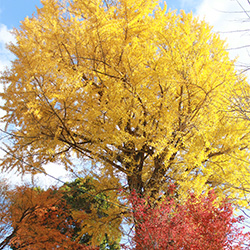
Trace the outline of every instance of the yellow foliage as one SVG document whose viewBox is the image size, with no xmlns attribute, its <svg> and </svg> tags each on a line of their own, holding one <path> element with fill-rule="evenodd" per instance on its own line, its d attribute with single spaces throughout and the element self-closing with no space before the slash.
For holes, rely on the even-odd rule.
<svg viewBox="0 0 250 250">
<path fill-rule="evenodd" d="M 78 159 L 83 161 L 89 158 L 98 163 L 97 171 L 103 169 L 107 175 L 125 177 L 130 188 L 153 196 L 159 192 L 164 183 L 171 181 L 177 183 L 180 194 L 189 189 L 194 189 L 200 192 L 214 187 L 220 195 L 227 194 L 243 203 L 249 189 L 249 126 L 245 121 L 236 119 L 233 113 L 228 112 L 230 107 L 226 97 L 233 91 L 237 93 L 241 87 L 249 88 L 244 79 L 240 78 L 234 68 L 234 62 L 229 59 L 224 43 L 217 34 L 212 33 L 210 26 L 189 14 L 184 13 L 166 12 L 167 6 L 161 8 L 157 1 L 145 0 L 128 0 L 112 1 L 90 0 L 43 0 L 43 8 L 38 9 L 36 16 L 24 20 L 20 28 L 14 31 L 18 43 L 9 45 L 9 49 L 17 56 L 9 70 L 4 73 L 3 82 L 7 85 L 2 96 L 6 101 L 4 108 L 7 113 L 3 120 L 9 125 L 15 124 L 13 151 L 15 155 L 31 163 L 41 164 L 53 161 L 61 162 L 69 167 L 73 151 Z M 18 167 L 24 171 L 30 169 L 11 157 L 6 157 L 2 165 L 7 168 Z"/>
</svg>

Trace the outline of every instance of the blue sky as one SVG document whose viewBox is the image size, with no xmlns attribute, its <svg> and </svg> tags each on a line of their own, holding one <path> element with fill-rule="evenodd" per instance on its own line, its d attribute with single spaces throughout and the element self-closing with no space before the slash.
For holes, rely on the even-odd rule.
<svg viewBox="0 0 250 250">
<path fill-rule="evenodd" d="M 0 23 L 5 25 L 10 29 L 14 27 L 18 27 L 20 23 L 20 21 L 24 19 L 27 16 L 31 16 L 34 11 L 36 11 L 36 6 L 40 7 L 42 6 L 40 2 L 40 0 L 0 0 Z"/>
<path fill-rule="evenodd" d="M 41 7 L 42 6 L 40 2 L 40 0 L 0 0 L 0 23 L 5 25 L 10 29 L 14 27 L 18 27 L 20 23 L 19 22 L 25 18 L 27 16 L 31 16 L 34 11 L 36 11 L 36 6 Z M 166 1 L 169 8 L 174 9 L 184 9 L 188 12 L 191 11 L 195 11 L 198 5 L 202 3 L 202 0 L 169 0 L 171 1 Z"/>
</svg>

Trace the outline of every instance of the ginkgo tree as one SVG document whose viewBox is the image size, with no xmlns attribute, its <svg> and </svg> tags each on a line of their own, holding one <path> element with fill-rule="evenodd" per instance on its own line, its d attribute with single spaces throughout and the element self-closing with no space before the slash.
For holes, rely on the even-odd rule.
<svg viewBox="0 0 250 250">
<path fill-rule="evenodd" d="M 2 78 L 5 88 L 1 95 L 5 102 L 2 108 L 7 113 L 1 120 L 6 123 L 6 131 L 11 137 L 6 145 L 8 152 L 1 164 L 4 169 L 16 169 L 23 173 L 40 169 L 49 162 L 56 162 L 72 168 L 75 161 L 84 168 L 91 168 L 87 161 L 92 161 L 92 169 L 101 176 L 109 176 L 110 180 L 118 178 L 122 185 L 128 185 L 130 191 L 156 198 L 160 192 L 166 191 L 169 181 L 174 182 L 177 187 L 179 197 L 185 196 L 188 190 L 199 192 L 214 188 L 219 196 L 228 195 L 241 205 L 247 205 L 250 179 L 248 157 L 249 127 L 246 121 L 238 119 L 228 112 L 230 106 L 225 96 L 232 91 L 238 93 L 242 87 L 248 88 L 245 79 L 238 75 L 234 67 L 234 62 L 229 59 L 225 44 L 218 35 L 212 32 L 208 24 L 189 14 L 166 10 L 167 6 L 151 0 L 42 0 L 43 7 L 37 10 L 33 17 L 27 18 L 22 22 L 21 26 L 13 31 L 17 42 L 8 46 L 16 57 L 9 70 L 5 71 Z"/>
</svg>

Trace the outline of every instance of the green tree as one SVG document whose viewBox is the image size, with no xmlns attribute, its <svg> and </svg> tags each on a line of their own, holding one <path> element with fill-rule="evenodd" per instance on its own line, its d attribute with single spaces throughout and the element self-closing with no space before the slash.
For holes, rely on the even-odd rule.
<svg viewBox="0 0 250 250">
<path fill-rule="evenodd" d="M 59 190 L 63 192 L 63 198 L 70 209 L 71 215 L 77 222 L 74 228 L 74 232 L 73 239 L 75 239 L 81 244 L 90 244 L 94 235 L 95 241 L 99 242 L 98 246 L 99 246 L 101 250 L 107 249 L 114 250 L 120 249 L 119 243 L 121 236 L 120 226 L 121 222 L 121 217 L 119 212 L 115 214 L 116 209 L 111 208 L 113 205 L 109 201 L 117 202 L 117 193 L 112 190 L 108 190 L 105 192 L 100 193 L 97 188 L 100 183 L 92 177 L 87 177 L 85 178 L 79 178 L 72 182 L 62 186 Z"/>
</svg>

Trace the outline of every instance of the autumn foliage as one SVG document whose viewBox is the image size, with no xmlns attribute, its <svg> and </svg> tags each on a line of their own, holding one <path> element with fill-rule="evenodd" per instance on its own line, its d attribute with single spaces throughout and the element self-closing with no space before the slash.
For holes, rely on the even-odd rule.
<svg viewBox="0 0 250 250">
<path fill-rule="evenodd" d="M 249 127 L 246 120 L 236 120 L 226 95 L 249 87 L 242 75 L 236 73 L 234 62 L 230 60 L 225 44 L 209 25 L 190 14 L 168 10 L 167 5 L 161 5 L 158 1 L 144 0 L 64 0 L 42 0 L 43 7 L 37 10 L 36 14 L 22 21 L 21 26 L 13 31 L 17 42 L 7 46 L 16 58 L 9 69 L 4 72 L 1 81 L 4 85 L 4 90 L 1 96 L 5 102 L 2 108 L 6 113 L 2 120 L 6 125 L 8 140 L 6 147 L 7 154 L 1 162 L 2 169 L 16 169 L 22 173 L 43 170 L 43 165 L 52 162 L 62 164 L 74 170 L 74 161 L 82 170 L 89 171 L 89 165 L 86 161 L 92 161 L 92 171 L 99 174 L 99 180 L 104 175 L 110 177 L 111 182 L 117 178 L 131 189 L 156 198 L 170 180 L 174 180 L 178 185 L 180 195 L 184 195 L 190 189 L 200 192 L 214 188 L 221 197 L 226 193 L 238 198 L 237 202 L 241 205 L 247 205 L 244 191 L 250 188 L 249 163 L 243 160 L 249 158 Z M 106 188 L 101 182 L 100 187 Z"/>
<path fill-rule="evenodd" d="M 29 197 L 24 199 L 17 195 L 13 204 L 12 220 L 14 231 L 10 243 L 18 248 L 26 244 L 53 247 L 78 246 L 75 240 L 71 241 L 72 233 L 71 223 L 76 219 L 80 226 L 78 239 L 89 232 L 95 247 L 105 236 L 116 239 L 120 237 L 120 223 L 128 215 L 114 192 L 107 192 L 123 187 L 155 202 L 162 196 L 168 196 L 168 184 L 174 182 L 178 190 L 179 201 L 185 200 L 189 189 L 195 191 L 199 197 L 192 197 L 183 205 L 170 201 L 164 202 L 153 210 L 140 199 L 136 201 L 142 210 L 135 210 L 136 234 L 134 240 L 138 247 L 146 243 L 139 240 L 149 237 L 154 237 L 153 241 L 148 240 L 149 247 L 186 247 L 190 244 L 198 249 L 205 246 L 222 248 L 230 246 L 231 224 L 235 221 L 222 218 L 232 218 L 232 210 L 227 203 L 213 205 L 215 201 L 212 194 L 207 198 L 198 195 L 214 189 L 221 201 L 227 195 L 239 206 L 248 206 L 250 185 L 249 158 L 250 125 L 246 120 L 237 118 L 227 97 L 233 91 L 240 94 L 242 88 L 250 89 L 243 75 L 236 72 L 234 62 L 229 57 L 225 44 L 209 25 L 190 14 L 168 10 L 167 5 L 154 0 L 42 0 L 43 7 L 22 22 L 20 27 L 13 30 L 16 42 L 7 46 L 15 56 L 10 68 L 3 73 L 0 79 L 4 87 L 1 96 L 4 102 L 2 108 L 5 114 L 0 121 L 6 123 L 5 155 L 0 163 L 2 170 L 15 170 L 23 174 L 44 171 L 44 165 L 49 163 L 62 164 L 67 169 L 76 170 L 84 175 L 90 173 L 98 185 L 89 191 L 109 199 L 119 206 L 109 206 L 104 202 L 80 196 L 73 192 L 67 198 L 72 205 L 70 209 L 73 220 L 67 215 L 67 209 L 56 198 L 52 190 L 39 194 L 34 190 L 19 189 Z M 78 200 L 92 202 L 90 210 L 95 212 L 92 217 L 74 202 Z M 152 219 L 142 221 L 139 214 Z M 159 220 L 163 207 L 167 212 Z M 156 241 L 154 232 L 162 236 Z M 152 234 L 144 235 L 150 227 Z M 34 238 L 27 235 L 37 235 L 42 239 Z"/>
<path fill-rule="evenodd" d="M 77 225 L 77 221 L 72 218 L 70 209 L 62 198 L 62 193 L 53 188 L 43 191 L 25 186 L 20 186 L 8 192 L 9 209 L 8 210 L 8 220 L 11 225 L 12 230 L 6 238 L 0 245 L 0 249 L 4 249 L 7 244 L 13 249 L 32 249 L 36 250 L 45 249 L 75 249 L 90 250 L 99 249 L 85 246 L 73 240 L 74 229 Z"/>
<path fill-rule="evenodd" d="M 68 190 L 63 187 L 59 189 L 51 188 L 45 191 L 27 186 L 16 187 L 8 192 L 9 207 L 0 214 L 5 220 L 0 222 L 0 227 L 10 223 L 12 230 L 0 244 L 0 250 L 9 245 L 14 250 L 20 249 L 27 250 L 46 249 L 44 250 L 57 249 L 88 250 L 100 250 L 109 249 L 113 250 L 124 249 L 149 250 L 153 249 L 158 250 L 168 249 L 173 250 L 202 250 L 206 249 L 213 250 L 226 250 L 249 249 L 250 233 L 243 233 L 242 228 L 238 227 L 238 223 L 244 221 L 242 216 L 237 217 L 233 216 L 233 208 L 228 200 L 218 201 L 213 191 L 205 195 L 196 196 L 191 192 L 186 200 L 181 202 L 176 198 L 175 188 L 169 188 L 168 197 L 163 196 L 157 201 L 150 198 L 142 198 L 133 191 L 129 197 L 127 207 L 131 211 L 130 215 L 134 224 L 135 233 L 129 245 L 119 245 L 120 238 L 117 238 L 116 231 L 112 227 L 108 238 L 99 233 L 99 246 L 92 244 L 93 229 L 98 231 L 98 226 L 94 226 L 91 221 L 95 217 L 90 213 L 97 212 L 100 220 L 105 212 L 109 213 L 106 207 L 108 202 L 106 197 L 98 204 L 98 196 L 94 197 L 89 194 L 79 192 L 79 189 L 75 189 L 75 185 L 84 187 L 89 190 L 94 187 L 91 179 L 87 179 L 83 182 L 79 178 L 70 185 Z M 110 223 L 103 221 L 103 225 L 106 229 Z M 121 195 L 126 198 L 125 192 Z M 117 242 L 111 242 L 113 238 Z M 99 209 L 95 210 L 96 205 Z"/>
<path fill-rule="evenodd" d="M 168 198 L 153 204 L 147 199 L 140 198 L 134 191 L 130 197 L 129 201 L 132 206 L 136 232 L 132 240 L 133 247 L 127 246 L 127 249 L 146 250 L 161 250 L 165 249 L 174 250 L 202 250 L 207 249 L 211 250 L 228 249 L 249 249 L 250 236 L 249 232 L 244 234 L 237 223 L 242 222 L 243 216 L 235 217 L 233 214 L 233 209 L 229 201 L 225 200 L 221 203 L 216 202 L 216 196 L 213 192 L 209 192 L 207 196 L 203 195 L 195 196 L 192 192 L 185 203 L 181 204 L 173 198 Z"/>
</svg>

